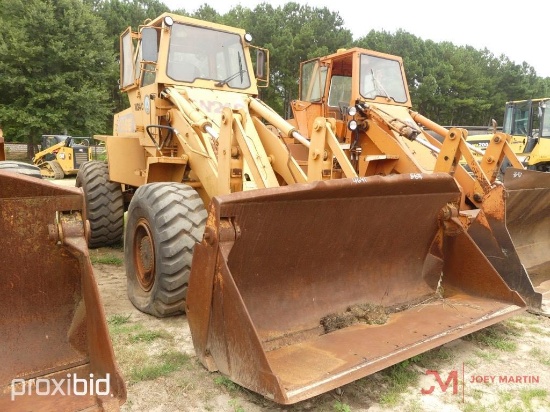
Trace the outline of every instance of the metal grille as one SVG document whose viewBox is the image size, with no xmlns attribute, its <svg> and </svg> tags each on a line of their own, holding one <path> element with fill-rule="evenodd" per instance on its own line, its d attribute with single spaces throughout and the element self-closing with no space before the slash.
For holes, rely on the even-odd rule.
<svg viewBox="0 0 550 412">
<path fill-rule="evenodd" d="M 83 163 L 89 160 L 88 158 L 88 154 L 87 150 L 85 150 L 81 152 L 75 151 L 74 157 L 75 161 L 75 169 L 78 169 L 82 163 Z"/>
</svg>

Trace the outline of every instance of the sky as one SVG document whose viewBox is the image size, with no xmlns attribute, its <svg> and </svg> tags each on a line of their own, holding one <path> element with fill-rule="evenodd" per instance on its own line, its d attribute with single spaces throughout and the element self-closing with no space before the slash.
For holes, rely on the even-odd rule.
<svg viewBox="0 0 550 412">
<path fill-rule="evenodd" d="M 493 0 L 463 0 L 455 2 L 428 0 L 405 1 L 401 0 L 375 1 L 371 0 L 353 1 L 315 0 L 293 0 L 294 2 L 312 7 L 327 7 L 330 11 L 339 13 L 344 22 L 344 27 L 351 31 L 355 40 L 366 35 L 371 30 L 383 30 L 392 33 L 402 29 L 424 40 L 432 40 L 436 42 L 449 41 L 458 46 L 468 45 L 480 50 L 486 48 L 498 57 L 503 54 L 518 65 L 525 61 L 535 69 L 539 77 L 550 77 L 550 58 L 547 52 L 548 46 L 544 43 L 548 35 L 548 25 L 543 23 L 543 15 L 548 12 L 547 0 L 532 0 L 518 3 L 525 5 L 523 9 L 518 6 L 510 7 L 511 3 Z M 211 6 L 220 14 L 224 14 L 237 4 L 252 9 L 257 5 L 268 1 L 275 8 L 291 1 L 283 0 L 160 0 L 172 10 L 181 8 L 190 13 L 194 12 L 204 4 Z"/>
</svg>

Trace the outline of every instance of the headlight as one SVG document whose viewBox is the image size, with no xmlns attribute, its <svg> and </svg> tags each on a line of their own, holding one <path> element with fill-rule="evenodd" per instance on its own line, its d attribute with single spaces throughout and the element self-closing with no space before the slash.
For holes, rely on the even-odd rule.
<svg viewBox="0 0 550 412">
<path fill-rule="evenodd" d="M 349 116 L 355 116 L 357 112 L 357 108 L 354 106 L 349 106 L 347 112 Z"/>
<path fill-rule="evenodd" d="M 349 121 L 347 126 L 350 131 L 352 131 L 356 130 L 358 126 L 357 121 L 353 120 L 352 120 L 350 121 Z"/>
<path fill-rule="evenodd" d="M 174 22 L 172 17 L 170 16 L 165 16 L 164 21 L 165 25 L 169 27 L 171 27 L 172 26 Z"/>
</svg>

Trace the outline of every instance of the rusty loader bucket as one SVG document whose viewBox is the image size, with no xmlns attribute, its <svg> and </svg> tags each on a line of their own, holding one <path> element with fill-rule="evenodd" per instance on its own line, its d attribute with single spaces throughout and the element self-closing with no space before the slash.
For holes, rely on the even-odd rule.
<svg viewBox="0 0 550 412">
<path fill-rule="evenodd" d="M 105 318 L 89 258 L 84 228 L 82 192 L 74 188 L 64 188 L 42 180 L 13 173 L 0 171 L 0 345 L 2 358 L 0 364 L 0 410 L 5 411 L 103 411 L 116 411 L 126 398 L 125 384 L 116 365 Z"/>
<path fill-rule="evenodd" d="M 522 263 L 525 267 L 536 290 L 542 294 L 543 298 L 540 313 L 550 317 L 550 173 L 546 173 L 522 169 L 508 168 L 505 173 L 503 182 L 507 192 L 506 209 L 506 223 L 516 249 Z"/>
<path fill-rule="evenodd" d="M 522 298 L 509 288 L 459 223 L 451 205 L 459 201 L 460 192 L 453 178 L 447 174 L 403 175 L 335 180 L 238 193 L 214 198 L 210 205 L 204 239 L 194 250 L 187 305 L 187 314 L 197 356 L 210 371 L 217 370 L 237 383 L 281 404 L 291 404 L 328 391 L 514 315 L 527 308 Z"/>
</svg>

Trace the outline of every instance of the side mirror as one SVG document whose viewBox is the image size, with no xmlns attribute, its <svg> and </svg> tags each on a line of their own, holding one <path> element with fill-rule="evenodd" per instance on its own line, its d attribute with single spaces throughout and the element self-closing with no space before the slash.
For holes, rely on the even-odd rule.
<svg viewBox="0 0 550 412">
<path fill-rule="evenodd" d="M 267 64 L 267 58 L 266 53 L 265 51 L 261 49 L 257 49 L 256 62 L 256 76 L 258 79 L 265 80 L 267 79 L 267 72 L 266 68 Z"/>
</svg>

